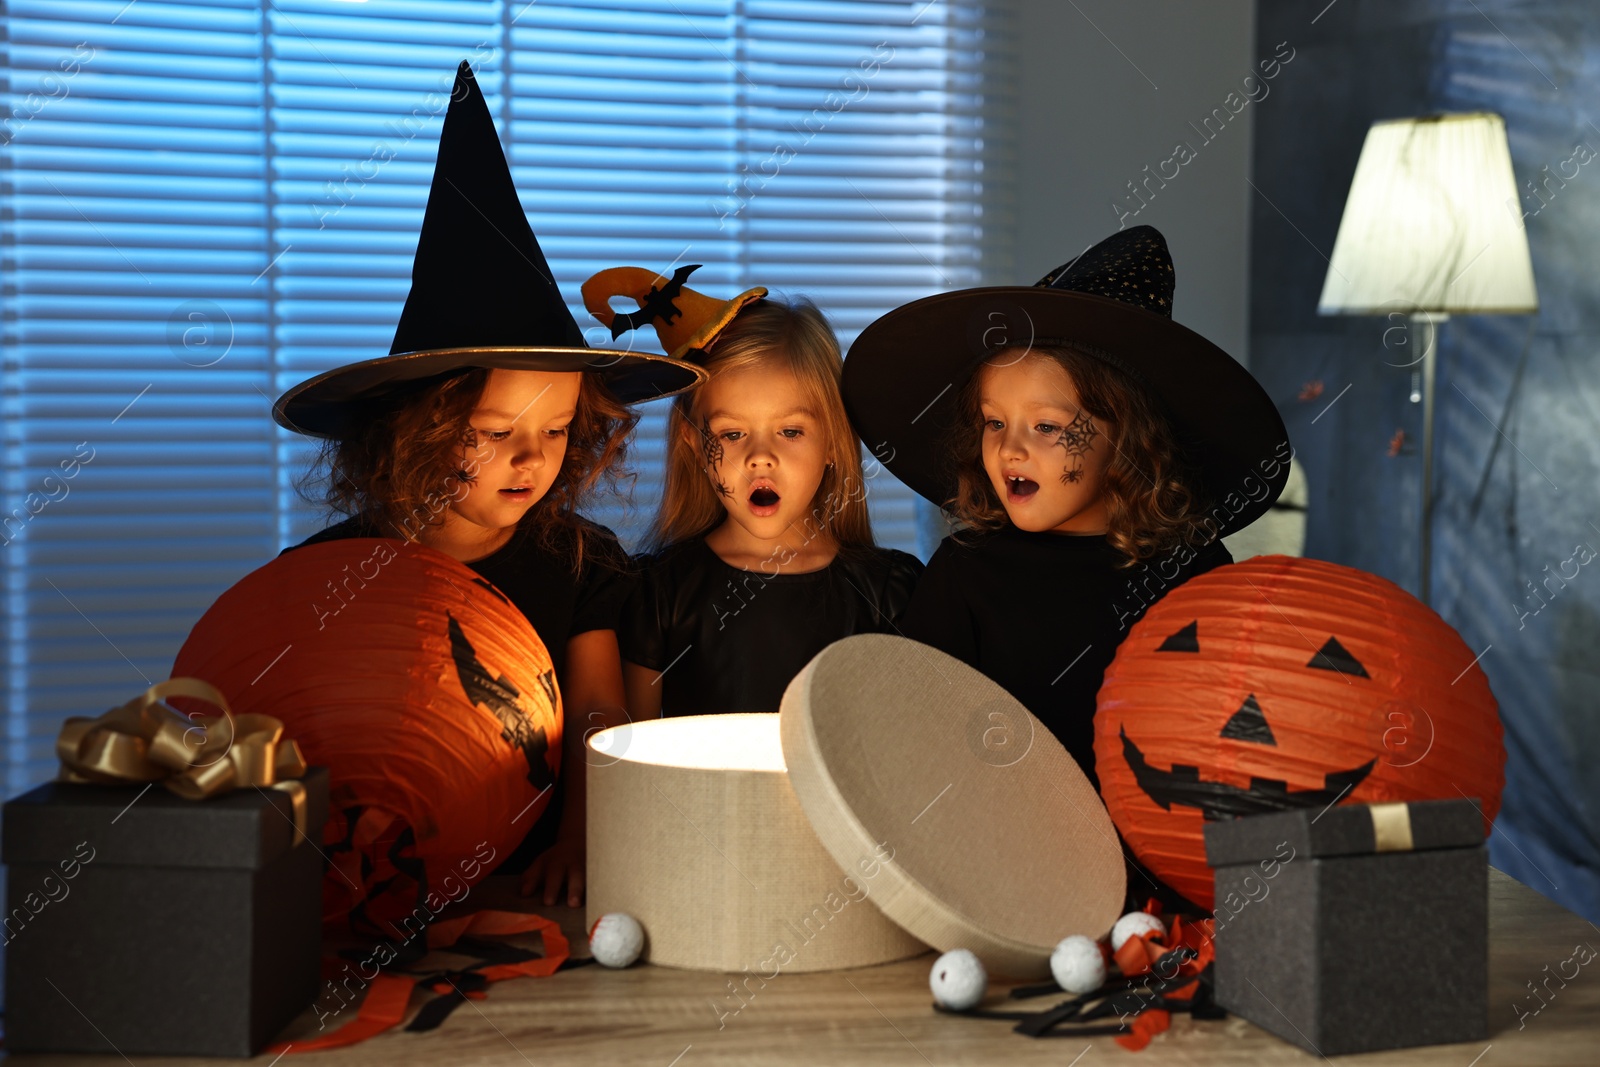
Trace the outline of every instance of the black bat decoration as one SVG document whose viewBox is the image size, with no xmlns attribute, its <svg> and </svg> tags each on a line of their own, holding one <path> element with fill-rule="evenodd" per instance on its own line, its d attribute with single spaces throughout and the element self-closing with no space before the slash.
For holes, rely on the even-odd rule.
<svg viewBox="0 0 1600 1067">
<path fill-rule="evenodd" d="M 615 315 L 610 326 L 613 341 L 625 332 L 645 327 L 658 317 L 668 325 L 682 313 L 673 301 L 680 295 L 683 285 L 694 271 L 700 268 L 701 264 L 680 266 L 665 285 L 651 289 L 638 311 Z"/>
<path fill-rule="evenodd" d="M 534 727 L 521 707 L 519 690 L 504 676 L 494 677 L 480 660 L 457 620 L 447 612 L 452 655 L 463 690 L 471 703 L 483 706 L 492 712 L 501 723 L 503 740 L 522 752 L 527 762 L 529 782 L 541 791 L 553 785 L 554 779 L 547 763 L 548 740 L 544 727 Z M 541 682 L 549 693 L 553 689 L 553 680 Z"/>
</svg>

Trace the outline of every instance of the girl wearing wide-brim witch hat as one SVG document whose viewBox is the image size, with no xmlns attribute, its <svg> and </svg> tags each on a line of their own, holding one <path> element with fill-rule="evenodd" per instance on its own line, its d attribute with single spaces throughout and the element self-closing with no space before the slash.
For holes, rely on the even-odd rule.
<svg viewBox="0 0 1600 1067">
<path fill-rule="evenodd" d="M 1170 318 L 1175 274 L 1165 241 L 1155 229 L 1143 225 L 1113 234 L 1029 287 L 982 288 L 941 294 L 907 304 L 872 323 L 852 346 L 843 377 L 845 401 L 858 431 L 896 476 L 955 520 L 959 529 L 938 547 L 900 624 L 905 635 L 956 655 L 1000 683 L 1045 724 L 1094 780 L 1093 719 L 1097 689 L 1119 643 L 1148 606 L 1179 582 L 1232 560 L 1219 538 L 1264 514 L 1284 488 L 1292 454 L 1282 419 L 1260 384 L 1226 352 Z"/>
<path fill-rule="evenodd" d="M 614 334 L 653 325 L 666 352 L 696 361 L 711 374 L 705 386 L 676 398 L 667 418 L 664 486 L 642 559 L 638 587 L 624 610 L 619 631 L 631 714 L 635 719 L 665 715 L 777 711 L 789 681 L 826 645 L 857 633 L 890 631 L 923 568 L 916 556 L 875 546 L 867 510 L 868 474 L 840 394 L 841 356 L 836 338 L 820 312 L 808 302 L 773 299 L 759 286 L 722 301 L 684 285 L 695 267 L 688 264 L 666 278 L 639 267 L 618 267 L 598 273 L 583 284 L 584 304 Z M 637 308 L 622 316 L 610 307 L 612 299 L 630 300 Z"/>
<path fill-rule="evenodd" d="M 615 535 L 578 513 L 586 498 L 620 466 L 636 417 L 625 405 L 690 390 L 706 377 L 699 367 L 666 357 L 589 347 L 564 301 L 522 208 L 489 111 L 468 63 L 460 64 L 443 128 L 408 296 L 389 355 L 329 370 L 289 389 L 274 403 L 273 418 L 291 430 L 326 440 L 306 487 L 320 483 L 322 504 L 349 517 L 301 543 L 362 536 L 413 540 L 460 560 L 489 580 L 528 617 L 552 654 L 565 714 L 575 722 L 599 725 L 624 704 L 615 630 L 634 576 Z M 529 873 L 544 880 L 547 903 L 565 881 L 571 904 L 582 898 L 584 730 L 569 729 L 556 801 L 507 866 L 514 870 L 556 833 L 556 848 L 540 857 Z"/>
</svg>

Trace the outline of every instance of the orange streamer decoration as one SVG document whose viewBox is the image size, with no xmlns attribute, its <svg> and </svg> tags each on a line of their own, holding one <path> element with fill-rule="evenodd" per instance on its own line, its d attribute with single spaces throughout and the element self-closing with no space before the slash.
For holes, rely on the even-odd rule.
<svg viewBox="0 0 1600 1067">
<path fill-rule="evenodd" d="M 570 957 L 570 945 L 555 922 L 537 915 L 496 911 L 482 911 L 436 924 L 429 929 L 427 937 L 429 949 L 449 949 L 464 935 L 477 938 L 538 932 L 545 956 L 515 964 L 483 966 L 469 969 L 491 982 L 523 976 L 542 977 L 554 974 Z M 355 1018 L 336 1030 L 310 1038 L 278 1043 L 265 1050 L 268 1054 L 317 1051 L 354 1045 L 393 1028 L 404 1019 L 418 979 L 416 975 L 382 972 L 372 979 Z M 433 982 L 428 988 L 441 996 L 456 989 L 448 982 Z M 480 1000 L 486 997 L 484 990 L 463 992 L 466 999 Z"/>
<path fill-rule="evenodd" d="M 1126 940 L 1114 957 L 1122 975 L 1131 977 L 1156 971 L 1157 977 L 1166 980 L 1187 977 L 1192 980 L 1165 990 L 1163 996 L 1169 1001 L 1190 1002 L 1200 991 L 1200 976 L 1214 960 L 1214 921 L 1186 922 L 1182 916 L 1174 916 L 1169 932 L 1164 935 L 1154 931 Z M 1162 1008 L 1147 1008 L 1135 1016 L 1128 1025 L 1130 1032 L 1113 1038 L 1118 1044 L 1132 1051 L 1143 1050 L 1155 1036 L 1170 1028 L 1171 1012 Z M 1193 949 L 1195 956 L 1180 965 L 1174 974 L 1161 973 L 1156 966 L 1163 957 L 1180 948 Z M 1155 915 L 1160 916 L 1160 905 L 1153 900 L 1144 910 Z"/>
</svg>

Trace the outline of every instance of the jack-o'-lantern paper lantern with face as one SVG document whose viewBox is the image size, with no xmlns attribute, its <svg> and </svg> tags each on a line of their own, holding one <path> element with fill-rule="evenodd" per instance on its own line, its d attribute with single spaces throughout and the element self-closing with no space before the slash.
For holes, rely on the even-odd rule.
<svg viewBox="0 0 1600 1067">
<path fill-rule="evenodd" d="M 1205 861 L 1204 822 L 1300 807 L 1469 797 L 1482 802 L 1486 834 L 1499 806 L 1505 756 L 1497 706 L 1474 652 L 1437 614 L 1394 584 L 1368 573 L 1316 560 L 1266 555 L 1216 569 L 1172 589 L 1129 631 L 1103 681 L 1095 721 L 1096 768 L 1107 809 L 1131 849 L 1155 873 L 1198 905 L 1212 907 L 1212 874 Z"/>
<path fill-rule="evenodd" d="M 358 932 L 405 938 L 462 895 L 515 847 L 546 807 L 559 767 L 563 719 L 550 655 L 525 616 L 485 579 L 447 555 L 399 540 L 344 539 L 296 548 L 251 573 L 222 595 L 196 624 L 173 665 L 173 675 L 203 678 L 225 693 L 235 713 L 267 713 L 282 720 L 310 763 L 330 768 L 330 818 L 322 833 L 322 850 L 331 863 L 324 881 L 324 919 L 345 920 Z"/>
</svg>

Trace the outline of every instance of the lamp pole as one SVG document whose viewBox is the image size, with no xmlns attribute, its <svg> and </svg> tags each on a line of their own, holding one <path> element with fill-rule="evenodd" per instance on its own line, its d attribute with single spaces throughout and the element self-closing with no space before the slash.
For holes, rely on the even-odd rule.
<svg viewBox="0 0 1600 1067">
<path fill-rule="evenodd" d="M 1422 395 L 1423 409 L 1421 495 L 1419 562 L 1419 599 L 1431 608 L 1431 559 L 1433 496 L 1434 416 L 1438 326 L 1449 318 L 1445 313 L 1418 312 L 1411 316 L 1419 335 L 1425 328 L 1427 341 L 1422 358 Z"/>
</svg>

